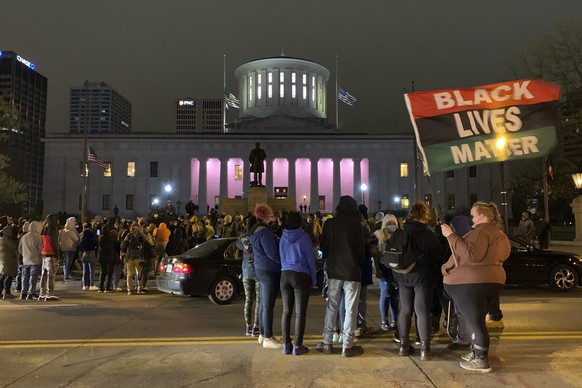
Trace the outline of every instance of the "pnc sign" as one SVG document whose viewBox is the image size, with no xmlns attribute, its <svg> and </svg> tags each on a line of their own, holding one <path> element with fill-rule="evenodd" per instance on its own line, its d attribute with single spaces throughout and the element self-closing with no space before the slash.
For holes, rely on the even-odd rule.
<svg viewBox="0 0 582 388">
<path fill-rule="evenodd" d="M 180 106 L 195 106 L 195 101 L 193 100 L 180 100 L 179 103 Z"/>
</svg>

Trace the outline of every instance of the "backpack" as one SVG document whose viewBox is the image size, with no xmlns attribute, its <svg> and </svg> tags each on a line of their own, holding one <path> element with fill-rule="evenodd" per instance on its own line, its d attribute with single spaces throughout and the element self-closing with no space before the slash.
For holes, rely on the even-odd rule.
<svg viewBox="0 0 582 388">
<path fill-rule="evenodd" d="M 393 270 L 394 272 L 404 274 L 409 273 L 416 266 L 416 259 L 412 247 L 412 237 L 406 233 L 401 229 L 397 229 L 393 235 L 387 243 L 385 252 L 382 254 L 381 263 L 386 267 Z"/>
</svg>

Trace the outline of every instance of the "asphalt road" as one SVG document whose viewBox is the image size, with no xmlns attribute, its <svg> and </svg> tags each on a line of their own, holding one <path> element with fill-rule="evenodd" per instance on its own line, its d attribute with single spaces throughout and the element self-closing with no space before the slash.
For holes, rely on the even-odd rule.
<svg viewBox="0 0 582 388">
<path fill-rule="evenodd" d="M 311 347 L 310 353 L 302 356 L 282 355 L 279 350 L 264 349 L 257 344 L 256 339 L 244 336 L 243 298 L 239 296 L 231 306 L 215 306 L 205 297 L 194 298 L 174 296 L 155 292 L 129 296 L 125 293 L 100 294 L 95 291 L 81 291 L 80 282 L 57 282 L 57 293 L 62 299 L 54 302 L 22 301 L 0 301 L 0 385 L 12 387 L 134 387 L 153 386 L 176 387 L 338 387 L 386 386 L 437 387 L 542 387 L 582 387 L 582 288 L 568 294 L 551 293 L 544 288 L 506 288 L 502 295 L 505 329 L 492 331 L 491 359 L 493 372 L 485 375 L 462 370 L 458 365 L 461 352 L 453 352 L 446 349 L 447 337 L 442 333 L 433 338 L 433 358 L 422 363 L 417 353 L 408 357 L 397 357 L 397 347 L 388 334 L 379 331 L 362 337 L 358 342 L 365 347 L 365 355 L 352 358 L 341 358 L 341 348 L 335 349 L 336 355 L 323 355 L 313 348 L 320 341 L 325 307 L 323 299 L 314 291 L 310 301 L 305 343 Z M 378 328 L 378 289 L 373 286 L 369 293 L 369 323 Z M 275 314 L 275 332 L 280 333 L 279 319 L 282 305 L 278 299 Z"/>
</svg>

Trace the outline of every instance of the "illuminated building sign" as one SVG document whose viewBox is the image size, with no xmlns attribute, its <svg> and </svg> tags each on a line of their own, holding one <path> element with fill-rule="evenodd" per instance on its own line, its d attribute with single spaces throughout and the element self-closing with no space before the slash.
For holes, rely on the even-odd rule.
<svg viewBox="0 0 582 388">
<path fill-rule="evenodd" d="M 16 56 L 17 60 L 22 63 L 28 67 L 33 70 L 35 69 L 35 65 L 29 61 L 19 55 Z"/>
<path fill-rule="evenodd" d="M 195 101 L 193 100 L 179 100 L 179 102 L 178 102 L 180 106 L 195 106 Z"/>
</svg>

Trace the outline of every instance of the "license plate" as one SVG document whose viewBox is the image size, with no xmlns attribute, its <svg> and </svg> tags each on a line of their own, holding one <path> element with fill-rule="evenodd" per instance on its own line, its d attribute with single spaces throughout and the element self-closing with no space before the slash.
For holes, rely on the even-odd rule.
<svg viewBox="0 0 582 388">
<path fill-rule="evenodd" d="M 166 267 L 166 272 L 171 273 L 173 269 L 173 265 L 172 264 L 168 264 Z"/>
</svg>

